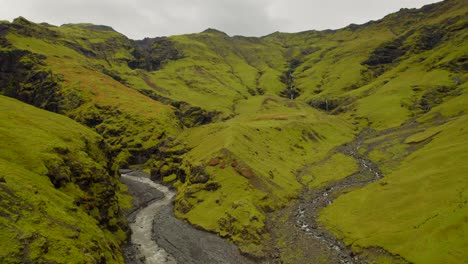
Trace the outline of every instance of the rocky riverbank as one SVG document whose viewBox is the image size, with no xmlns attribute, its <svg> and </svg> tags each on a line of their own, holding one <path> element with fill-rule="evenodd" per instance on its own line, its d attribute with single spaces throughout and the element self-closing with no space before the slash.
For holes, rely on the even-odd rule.
<svg viewBox="0 0 468 264">
<path fill-rule="evenodd" d="M 138 171 L 130 171 L 121 174 L 122 181 L 126 183 L 134 197 L 134 204 L 136 210 L 129 214 L 127 218 L 131 231 L 131 239 L 125 251 L 126 263 L 168 264 L 176 264 L 175 259 L 156 243 L 152 238 L 152 225 L 154 216 L 159 212 L 162 206 L 170 203 L 174 194 L 165 186 L 152 182 L 146 174 Z"/>
<path fill-rule="evenodd" d="M 330 182 L 319 188 L 305 188 L 295 205 L 281 209 L 270 214 L 269 231 L 272 235 L 272 239 L 269 243 L 271 248 L 270 258 L 273 263 L 296 263 L 300 264 L 311 263 L 332 263 L 355 264 L 368 263 L 377 257 L 383 257 L 395 263 L 406 263 L 404 259 L 388 252 L 381 248 L 377 247 L 362 249 L 366 252 L 356 252 L 337 238 L 317 221 L 321 210 L 334 202 L 335 199 L 344 193 L 354 189 L 363 187 L 384 177 L 378 166 L 365 155 L 359 153 L 365 138 L 374 136 L 371 131 L 366 130 L 353 141 L 335 149 L 335 153 L 342 153 L 356 160 L 359 170 L 355 173 L 342 179 Z"/>
<path fill-rule="evenodd" d="M 171 201 L 174 193 L 163 185 L 152 182 L 147 174 L 140 171 L 123 170 L 121 179 L 128 187 L 130 192 L 134 197 L 134 210 L 128 214 L 128 219 L 132 232 L 131 240 L 124 250 L 126 263 L 138 264 L 145 263 L 185 263 L 189 264 L 224 263 L 254 263 L 253 261 L 243 256 L 235 245 L 211 233 L 200 230 L 179 219 L 175 218 Z"/>
</svg>

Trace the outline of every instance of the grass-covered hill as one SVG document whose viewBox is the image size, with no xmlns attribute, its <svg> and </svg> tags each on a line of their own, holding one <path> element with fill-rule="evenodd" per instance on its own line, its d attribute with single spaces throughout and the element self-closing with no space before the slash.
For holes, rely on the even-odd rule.
<svg viewBox="0 0 468 264">
<path fill-rule="evenodd" d="M 277 212 L 307 198 L 306 194 L 324 188 L 360 171 L 360 160 L 365 159 L 376 165 L 384 178 L 367 185 L 343 191 L 335 201 L 320 212 L 318 222 L 358 253 L 372 255 L 372 249 L 381 249 L 408 262 L 425 263 L 453 263 L 466 261 L 466 207 L 468 183 L 466 176 L 467 140 L 468 4 L 461 0 L 448 0 L 418 9 L 403 9 L 380 20 L 336 30 L 273 34 L 258 38 L 236 36 L 232 37 L 213 29 L 195 34 L 132 41 L 109 27 L 86 24 L 70 24 L 59 26 L 32 23 L 23 18 L 0 23 L 0 93 L 70 118 L 100 134 L 106 147 L 109 171 L 138 164 L 150 170 L 153 178 L 176 186 L 175 215 L 193 224 L 235 241 L 244 252 L 259 257 L 274 257 L 286 262 L 306 263 L 302 247 L 287 244 L 294 232 L 275 228 L 278 224 L 271 221 Z M 41 172 L 28 166 L 21 153 L 27 150 L 17 145 L 6 154 L 20 168 L 33 172 L 11 174 L 32 179 L 53 173 L 53 169 L 43 164 Z M 21 117 L 3 113 L 1 121 L 13 127 L 21 126 L 7 120 L 34 120 L 37 109 L 28 107 Z M 21 138 L 22 133 L 11 133 L 9 141 L 28 142 Z M 31 159 L 38 160 L 43 150 L 27 152 Z M 19 102 L 4 98 L 1 106 Z M 352 154 L 343 150 L 352 145 L 357 145 Z M 69 151 L 54 154 L 66 160 Z M 28 139 L 42 146 L 31 132 Z M 74 140 L 84 140 L 79 136 L 70 136 Z M 27 227 L 16 226 L 16 231 Z"/>
<path fill-rule="evenodd" d="M 121 211 L 123 205 L 128 204 L 128 197 L 121 194 L 118 177 L 109 174 L 109 161 L 103 148 L 105 145 L 102 137 L 89 129 L 63 116 L 42 110 L 5 96 L 0 96 L 0 259 L 1 263 L 103 263 L 119 263 L 123 260 L 119 244 L 125 241 L 127 227 Z"/>
</svg>

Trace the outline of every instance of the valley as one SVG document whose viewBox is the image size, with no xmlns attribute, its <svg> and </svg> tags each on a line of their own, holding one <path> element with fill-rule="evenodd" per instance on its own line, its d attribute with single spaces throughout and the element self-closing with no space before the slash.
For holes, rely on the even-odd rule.
<svg viewBox="0 0 468 264">
<path fill-rule="evenodd" d="M 32 22 L 20 17 L 11 22 L 0 21 L 0 249 L 0 263 L 256 263 L 463 263 L 467 261 L 466 245 L 468 185 L 467 171 L 468 147 L 468 4 L 461 0 L 447 0 L 417 9 L 403 9 L 379 20 L 334 30 L 275 33 L 261 37 L 230 36 L 213 28 L 192 34 L 131 40 L 110 27 L 90 24 L 67 24 L 59 26 Z"/>
</svg>

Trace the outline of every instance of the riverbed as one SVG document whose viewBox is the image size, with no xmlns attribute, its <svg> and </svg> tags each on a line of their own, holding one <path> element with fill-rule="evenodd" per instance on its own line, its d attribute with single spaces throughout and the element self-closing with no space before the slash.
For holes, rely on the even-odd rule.
<svg viewBox="0 0 468 264">
<path fill-rule="evenodd" d="M 127 217 L 132 233 L 130 242 L 124 249 L 126 263 L 139 264 L 143 263 L 152 264 L 177 263 L 198 264 L 217 263 L 248 264 L 254 262 L 241 254 L 237 247 L 232 243 L 212 233 L 200 230 L 177 218 L 173 214 L 172 200 L 176 193 L 163 185 L 152 181 L 146 173 L 140 171 L 122 170 L 121 179 L 128 187 L 130 192 L 134 197 L 134 210 L 129 213 Z"/>
</svg>

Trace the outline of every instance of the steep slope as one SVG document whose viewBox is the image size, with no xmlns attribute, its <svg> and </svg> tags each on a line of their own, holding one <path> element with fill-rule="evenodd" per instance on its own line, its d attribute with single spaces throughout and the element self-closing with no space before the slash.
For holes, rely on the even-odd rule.
<svg viewBox="0 0 468 264">
<path fill-rule="evenodd" d="M 177 177 L 175 185 L 178 189 L 175 208 L 177 216 L 186 219 L 192 223 L 230 238 L 239 244 L 244 251 L 257 256 L 265 256 L 260 243 L 268 237 L 266 224 L 267 213 L 288 205 L 292 199 L 296 198 L 303 187 L 303 183 L 297 178 L 298 171 L 310 161 L 324 158 L 331 149 L 352 139 L 353 134 L 350 126 L 341 120 L 324 114 L 310 108 L 305 105 L 292 103 L 285 99 L 277 97 L 260 97 L 260 96 L 238 105 L 238 111 L 249 113 L 241 115 L 226 122 L 207 125 L 185 131 L 172 143 L 176 149 L 178 145 L 185 144 L 186 152 L 182 157 L 183 169 L 172 165 L 173 170 L 164 168 L 174 161 L 156 165 L 162 169 L 153 172 L 153 176 L 171 180 Z"/>
<path fill-rule="evenodd" d="M 79 262 L 93 263 L 98 262 L 118 263 L 122 262 L 120 247 L 126 236 L 126 224 L 121 212 L 120 204 L 129 199 L 120 195 L 119 179 L 108 174 L 109 162 L 104 151 L 105 146 L 102 138 L 90 130 L 65 117 L 35 108 L 13 99 L 0 96 L 0 229 L 0 262 L 5 263 L 54 262 L 60 263 Z"/>
<path fill-rule="evenodd" d="M 103 136 L 111 148 L 111 155 L 115 157 L 115 169 L 122 165 L 141 163 L 149 158 L 154 147 L 161 139 L 178 131 L 180 126 L 172 107 L 151 99 L 126 86 L 123 80 L 119 77 L 117 69 L 123 67 L 129 71 L 126 60 L 130 57 L 129 49 L 132 43 L 122 35 L 108 28 L 94 27 L 87 25 L 67 25 L 60 27 L 33 24 L 22 18 L 18 18 L 11 24 L 2 25 L 4 32 L 2 50 L 2 89 L 5 94 L 58 113 L 62 113 L 92 128 Z"/>
<path fill-rule="evenodd" d="M 393 172 L 415 153 L 408 138 L 421 132 L 421 128 L 431 129 L 452 120 L 454 116 L 463 115 L 466 107 L 462 105 L 466 97 L 466 41 L 467 5 L 462 1 L 447 1 L 427 6 L 420 10 L 403 10 L 378 21 L 359 26 L 353 25 L 339 31 L 307 32 L 295 34 L 276 33 L 260 39 L 251 39 L 239 37 L 230 38 L 220 32 L 209 30 L 200 34 L 172 37 L 187 57 L 176 61 L 154 74 L 154 81 L 163 87 L 170 87 L 165 81 L 166 76 L 173 76 L 170 80 L 187 80 L 173 85 L 189 90 L 191 103 L 224 111 L 226 107 L 232 105 L 230 114 L 237 117 L 221 125 L 203 127 L 186 132 L 201 135 L 188 137 L 188 146 L 193 149 L 185 157 L 193 161 L 208 153 L 227 147 L 199 164 L 213 164 L 203 171 L 195 170 L 195 174 L 229 175 L 229 179 L 234 179 L 228 168 L 217 172 L 218 165 L 228 167 L 232 163 L 231 152 L 242 153 L 239 158 L 247 161 L 247 171 L 262 170 L 261 165 L 251 161 L 249 157 L 252 153 L 266 153 L 260 146 L 261 139 L 244 130 L 249 121 L 239 117 L 256 115 L 256 107 L 242 111 L 242 106 L 254 100 L 260 101 L 270 97 L 257 96 L 260 89 L 264 93 L 296 98 L 296 102 L 305 102 L 313 107 L 339 116 L 356 126 L 357 131 L 367 127 L 378 130 L 367 137 L 369 158 L 379 164 L 383 172 L 391 178 Z M 205 177 L 206 187 L 200 186 L 196 179 L 191 188 L 181 187 L 178 199 L 180 213 L 193 223 L 218 232 L 228 226 L 231 236 L 238 229 L 250 230 L 247 226 L 264 228 L 262 224 L 241 222 L 248 216 L 229 212 L 220 198 L 210 199 L 228 191 L 210 192 L 220 187 L 209 181 L 222 182 L 214 177 Z M 363 223 L 373 214 L 361 200 L 350 200 L 347 204 L 330 206 L 334 214 L 321 223 L 333 226 L 337 235 L 346 237 L 346 227 L 362 228 L 355 223 Z M 315 166 L 302 176 L 308 185 L 313 187 L 327 182 L 337 180 L 337 173 L 326 172 L 326 167 Z M 329 160 L 320 161 L 331 167 L 343 166 L 343 158 L 326 153 L 341 143 L 337 142 L 319 157 L 306 156 L 311 165 L 327 156 Z M 410 261 L 414 258 L 409 252 L 386 246 L 385 239 L 364 243 L 361 247 L 379 246 L 394 254 L 399 254 Z M 443 187 L 444 193 L 459 184 L 467 186 L 459 174 L 439 170 L 440 177 L 452 179 Z M 392 191 L 405 193 L 404 200 L 416 202 L 422 198 L 416 193 L 411 193 L 411 186 L 398 186 Z M 299 189 L 293 173 L 280 172 L 292 187 L 288 193 L 292 198 Z M 274 161 L 273 155 L 266 158 L 270 167 L 277 165 L 296 171 L 300 166 Z M 458 199 L 456 191 L 451 195 L 430 193 L 433 200 Z M 340 212 L 346 206 L 354 209 L 351 219 L 345 224 Z M 409 221 L 417 226 L 420 213 L 408 206 Z M 425 178 L 426 173 L 422 170 L 413 177 L 427 180 L 427 186 L 439 185 L 434 178 Z M 269 72 L 275 81 L 269 85 L 261 84 L 262 72 Z M 285 146 L 272 151 L 290 157 L 298 155 L 297 150 L 289 153 Z M 260 236 L 252 230 L 239 241 L 253 241 Z M 276 135 L 266 140 L 279 147 L 284 140 Z M 257 215 L 258 208 L 246 205 L 243 214 Z M 464 223 L 447 220 L 444 225 L 463 228 Z M 466 149 L 466 143 L 462 137 L 455 137 L 456 144 Z M 425 249 L 418 254 L 428 260 L 431 250 Z M 453 160 L 455 170 L 462 169 L 461 159 Z M 406 248 L 410 250 L 417 242 L 407 238 Z M 238 78 L 237 86 L 219 82 Z M 230 215 L 226 218 L 215 212 L 217 207 Z M 392 218 L 392 210 L 388 210 L 381 217 Z M 348 173 L 342 173 L 342 178 L 354 173 L 350 164 Z M 228 125 L 237 119 L 243 120 L 232 128 Z M 433 164 L 442 164 L 443 159 L 434 158 Z M 342 231 L 333 222 L 340 218 Z M 202 213 L 208 210 L 216 215 L 197 213 L 199 207 Z M 350 207 L 351 202 L 360 206 L 361 217 L 356 206 Z M 246 135 L 251 141 L 235 135 L 239 133 Z M 463 240 L 456 240 L 453 245 L 459 247 Z M 435 242 L 440 251 L 446 245 Z M 198 148 L 190 142 L 203 142 Z M 425 216 L 438 209 L 425 210 Z M 452 260 L 446 255 L 441 255 L 442 260 Z M 446 155 L 458 150 L 448 148 Z M 240 88 L 225 90 L 226 85 Z M 304 122 L 316 125 L 317 121 L 308 120 Z M 268 210 L 260 206 L 260 215 Z M 375 216 L 373 223 L 379 223 L 380 219 Z M 386 196 L 378 201 L 394 199 Z M 271 198 L 280 207 L 284 204 Z M 271 132 L 257 130 L 263 135 Z M 232 212 L 242 206 L 234 205 Z M 217 223 L 214 219 L 227 219 Z M 462 127 L 462 122 L 457 122 L 457 127 Z M 276 193 L 272 188 L 266 193 Z M 233 144 L 229 144 L 229 138 L 233 138 Z M 352 238 L 359 239 L 357 232 Z M 232 190 L 228 193 L 243 193 Z M 369 235 L 376 231 L 370 228 Z M 275 179 L 276 185 L 282 181 Z"/>
<path fill-rule="evenodd" d="M 466 188 L 468 182 L 464 176 L 466 169 L 464 162 L 467 152 L 466 131 L 466 91 L 467 69 L 466 62 L 468 47 L 466 42 L 468 5 L 462 1 L 447 1 L 417 10 L 404 10 L 379 21 L 358 27 L 352 26 L 328 35 L 329 46 L 325 55 L 318 53 L 302 59 L 304 61 L 293 74 L 302 98 L 315 107 L 330 111 L 362 127 L 368 126 L 377 130 L 363 142 L 361 151 L 378 164 L 384 173 L 385 179 L 342 196 L 323 211 L 320 221 L 348 244 L 358 251 L 374 247 L 380 247 L 411 262 L 424 263 L 458 262 L 468 259 L 463 249 L 467 239 L 459 235 L 466 230 Z M 300 35 L 290 35 L 288 44 L 302 41 Z M 372 41 L 380 36 L 383 41 Z M 313 43 L 318 46 L 322 39 Z M 314 36 L 318 33 L 304 33 Z"/>
<path fill-rule="evenodd" d="M 171 37 L 170 39 L 178 49 L 183 50 L 184 58 L 172 62 L 162 69 L 150 76 L 159 87 L 169 92 L 162 95 L 179 100 L 186 100 L 190 103 L 207 109 L 222 112 L 221 117 L 226 117 L 236 115 L 235 103 L 255 95 L 270 93 L 276 94 L 283 88 L 279 76 L 281 76 L 285 66 L 282 53 L 277 50 L 274 46 L 266 45 L 258 39 L 238 37 L 232 38 L 221 32 L 213 30 L 208 30 L 203 33 Z"/>
<path fill-rule="evenodd" d="M 326 110 L 325 100 L 328 100 L 328 110 L 338 114 L 342 113 L 346 119 L 379 129 L 395 127 L 412 117 L 430 109 L 435 102 L 421 102 L 428 94 L 435 93 L 439 87 L 445 87 L 444 91 L 439 92 L 448 96 L 462 81 L 466 66 L 466 20 L 467 4 L 463 1 L 446 1 L 441 3 L 430 5 L 418 10 L 403 10 L 378 21 L 365 24 L 360 26 L 352 25 L 341 30 L 329 32 L 305 32 L 297 34 L 274 34 L 265 38 L 268 41 L 287 46 L 289 51 L 299 64 L 291 74 L 301 98 L 312 106 Z"/>
<path fill-rule="evenodd" d="M 463 176 L 466 152 L 467 50 L 467 2 L 460 0 L 449 0 L 417 9 L 403 9 L 380 20 L 333 31 L 309 31 L 297 33 L 276 33 L 260 38 L 232 37 L 213 29 L 195 34 L 132 41 L 108 27 L 85 24 L 55 26 L 31 23 L 21 17 L 12 23 L 0 23 L 0 92 L 45 109 L 64 114 L 92 128 L 101 135 L 109 146 L 114 170 L 141 163 L 151 170 L 152 178 L 174 185 L 178 191 L 175 204 L 175 214 L 191 223 L 235 241 L 245 253 L 285 262 L 307 263 L 308 245 L 316 245 L 320 240 L 304 234 L 304 241 L 295 238 L 303 231 L 294 218 L 301 214 L 312 221 L 308 226 L 325 227 L 354 250 L 349 256 L 367 256 L 369 261 L 452 262 L 467 258 L 466 253 L 456 250 L 464 247 L 465 239 L 455 234 L 466 229 L 466 180 Z M 303 204 L 312 204 L 317 193 L 333 197 L 324 210 L 314 213 L 298 210 Z M 315 261 L 335 262 L 340 259 L 311 250 Z M 333 192 L 333 186 L 362 177 L 368 184 L 352 184 Z M 368 166 L 380 176 L 369 181 L 369 170 Z M 281 214 L 288 211 L 291 220 Z"/>
<path fill-rule="evenodd" d="M 466 189 L 468 182 L 465 175 L 468 168 L 465 161 L 467 157 L 467 115 L 462 115 L 430 125 L 418 124 L 419 128 L 413 127 L 410 135 L 394 132 L 366 144 L 371 158 L 391 164 L 398 160 L 397 165 L 386 169 L 384 179 L 357 190 L 341 196 L 330 206 L 323 211 L 320 220 L 325 224 L 338 236 L 357 249 L 375 246 L 379 246 L 390 252 L 403 256 L 407 261 L 415 263 L 455 263 L 466 260 L 467 256 L 463 249 L 466 244 L 466 238 L 463 234 L 466 230 L 466 203 L 468 196 Z M 394 144 L 387 144 L 392 140 Z"/>
</svg>

